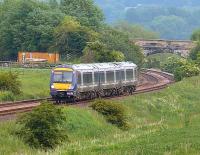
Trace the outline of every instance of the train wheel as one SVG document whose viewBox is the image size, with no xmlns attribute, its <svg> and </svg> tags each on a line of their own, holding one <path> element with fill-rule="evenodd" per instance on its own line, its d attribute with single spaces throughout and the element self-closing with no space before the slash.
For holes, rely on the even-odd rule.
<svg viewBox="0 0 200 155">
<path fill-rule="evenodd" d="M 129 93 L 132 95 L 134 93 L 135 89 L 134 85 L 133 87 L 132 85 L 129 89 Z"/>
<path fill-rule="evenodd" d="M 118 88 L 117 91 L 117 96 L 123 95 L 123 89 L 122 88 Z"/>
<path fill-rule="evenodd" d="M 124 95 L 129 95 L 130 93 L 130 91 L 128 87 L 124 87 L 123 92 Z"/>
<path fill-rule="evenodd" d="M 91 99 L 95 99 L 97 96 L 96 92 L 94 91 L 93 91 L 89 94 L 91 94 Z"/>
<path fill-rule="evenodd" d="M 60 99 L 56 99 L 56 104 L 61 104 L 61 100 Z"/>
</svg>

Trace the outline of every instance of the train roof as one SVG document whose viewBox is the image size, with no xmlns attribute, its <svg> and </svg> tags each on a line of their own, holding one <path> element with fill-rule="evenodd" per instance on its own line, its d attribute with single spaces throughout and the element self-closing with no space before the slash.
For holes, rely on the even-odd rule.
<svg viewBox="0 0 200 155">
<path fill-rule="evenodd" d="M 62 67 L 62 68 L 65 67 L 69 67 L 75 70 L 100 70 L 115 69 L 113 70 L 117 69 L 132 68 L 136 68 L 137 66 L 137 65 L 131 62 L 113 62 L 109 63 L 101 63 L 85 64 L 80 64 L 66 65 L 62 65 L 57 67 L 57 68 Z"/>
</svg>

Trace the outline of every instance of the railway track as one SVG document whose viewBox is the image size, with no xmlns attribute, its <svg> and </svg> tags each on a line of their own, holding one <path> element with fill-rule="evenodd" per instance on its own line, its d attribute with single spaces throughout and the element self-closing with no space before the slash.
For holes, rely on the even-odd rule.
<svg viewBox="0 0 200 155">
<path fill-rule="evenodd" d="M 146 70 L 141 72 L 141 76 L 140 77 L 141 81 L 138 86 L 136 90 L 132 95 L 150 92 L 155 91 L 166 88 L 168 85 L 174 82 L 173 77 L 173 75 L 168 73 L 162 72 L 155 70 Z M 16 102 L 12 103 L 8 103 L 0 104 L 0 119 L 10 115 L 14 115 L 20 113 L 31 111 L 31 110 L 39 105 L 42 101 L 49 100 L 49 101 L 52 99 L 48 98 L 42 98 L 44 99 L 29 100 Z M 81 102 L 77 102 L 76 105 L 84 105 L 88 103 L 88 101 L 79 101 Z M 115 96 L 113 97 L 108 97 L 105 99 L 120 98 L 125 97 L 123 96 Z M 130 95 L 126 95 L 124 96 L 128 96 Z"/>
<path fill-rule="evenodd" d="M 31 111 L 34 108 L 38 106 L 39 106 L 41 101 L 50 100 L 50 98 L 46 98 L 42 99 L 38 99 L 28 100 L 20 101 L 12 103 L 11 102 L 0 104 L 0 116 L 12 115 L 15 114 L 25 112 Z"/>
</svg>

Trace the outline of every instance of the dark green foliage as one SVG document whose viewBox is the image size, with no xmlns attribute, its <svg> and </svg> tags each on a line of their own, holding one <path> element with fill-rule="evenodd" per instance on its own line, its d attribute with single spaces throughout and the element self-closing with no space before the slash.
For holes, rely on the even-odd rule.
<svg viewBox="0 0 200 155">
<path fill-rule="evenodd" d="M 91 106 L 93 109 L 105 116 L 106 120 L 111 123 L 115 125 L 116 125 L 121 128 L 126 129 L 128 128 L 128 124 L 126 118 L 126 109 L 123 105 L 111 102 L 112 101 L 101 100 L 97 100 L 93 102 Z"/>
<path fill-rule="evenodd" d="M 143 25 L 160 34 L 161 38 L 170 39 L 188 39 L 192 31 L 198 24 L 198 22 L 193 19 L 189 18 L 191 14 L 193 14 L 191 10 L 175 8 L 170 8 L 158 6 L 141 6 L 141 7 L 129 9 L 126 13 L 126 20 L 130 22 L 131 23 L 137 23 Z M 199 17 L 194 14 L 194 17 L 197 18 Z M 193 24 L 191 25 L 190 26 L 191 19 Z"/>
<path fill-rule="evenodd" d="M 50 7 L 45 3 L 37 2 L 33 0 L 8 0 L 2 3 L 2 8 L 0 12 L 0 51 L 4 53 L 0 53 L 0 59 L 16 59 L 18 51 L 47 51 L 52 45 L 54 39 L 53 35 L 54 29 L 59 23 L 63 19 L 64 15 L 59 10 L 55 10 Z"/>
<path fill-rule="evenodd" d="M 20 88 L 21 88 L 21 84 L 19 80 L 18 79 L 18 75 L 16 73 L 10 72 L 3 72 L 1 73 L 0 74 L 0 90 L 5 91 L 9 91 L 13 93 L 14 94 L 19 94 L 21 93 Z"/>
<path fill-rule="evenodd" d="M 175 80 L 178 81 L 182 80 L 183 78 L 188 77 L 196 76 L 200 74 L 200 68 L 196 65 L 193 63 L 183 59 L 179 59 L 169 58 L 169 61 L 165 64 L 163 68 L 165 72 L 173 73 L 175 77 Z"/>
<path fill-rule="evenodd" d="M 145 68 L 160 68 L 161 66 L 160 61 L 155 58 L 147 58 L 147 59 L 144 65 Z"/>
<path fill-rule="evenodd" d="M 106 26 L 104 27 L 103 27 L 101 31 L 101 35 L 100 38 L 101 42 L 105 44 L 109 50 L 121 51 L 124 54 L 126 62 L 127 61 L 132 61 L 138 65 L 142 65 L 144 58 L 144 56 L 140 47 L 131 42 L 129 36 L 125 33 L 117 30 L 111 27 Z"/>
<path fill-rule="evenodd" d="M 193 28 L 191 28 L 185 20 L 181 17 L 173 15 L 168 15 L 170 16 L 159 16 L 153 19 L 153 20 L 150 24 L 152 25 L 150 26 L 152 30 L 159 33 L 161 37 L 161 38 L 172 39 L 188 39 L 191 32 Z"/>
<path fill-rule="evenodd" d="M 190 56 L 190 60 L 191 59 L 197 64 L 200 66 L 200 40 L 195 40 L 197 41 L 197 45 L 191 50 L 190 54 L 189 58 Z M 195 35 L 194 33 L 193 35 Z M 198 39 L 197 37 L 196 39 Z"/>
<path fill-rule="evenodd" d="M 98 62 L 117 62 L 124 61 L 125 57 L 124 59 L 124 54 L 122 52 L 118 51 L 114 51 L 114 50 L 112 51 L 107 48 L 106 45 L 98 41 L 94 42 L 92 42 L 87 45 L 84 50 L 84 54 L 82 58 L 83 62 L 87 63 Z"/>
<path fill-rule="evenodd" d="M 53 149 L 58 145 L 62 143 L 63 141 L 67 139 L 66 131 L 64 130 L 63 129 L 63 124 L 65 120 L 66 119 L 64 114 L 61 109 L 61 108 L 55 106 L 55 105 L 48 103 L 43 103 L 38 107 L 33 110 L 33 111 L 22 116 L 18 119 L 18 124 L 20 125 L 20 129 L 17 133 L 27 144 L 34 148 L 38 148 L 47 150 L 48 149 Z"/>
<path fill-rule="evenodd" d="M 194 41 L 200 41 L 200 29 L 195 30 L 192 34 L 191 39 Z"/>
<path fill-rule="evenodd" d="M 62 12 L 69 16 L 72 16 L 77 18 L 77 19 L 81 24 L 82 25 L 87 26 L 93 29 L 95 29 L 97 30 L 101 25 L 103 21 L 104 17 L 102 11 L 94 4 L 93 0 L 61 0 L 61 5 L 60 5 Z"/>
<path fill-rule="evenodd" d="M 191 34 L 194 29 L 198 28 L 200 24 L 199 20 L 200 16 L 199 17 L 200 8 L 199 6 L 200 2 L 196 0 L 195 1 L 191 0 L 177 0 L 173 1 L 161 0 L 118 0 L 119 1 L 113 0 L 96 0 L 97 2 L 103 9 L 108 22 L 112 23 L 118 20 L 125 20 L 130 23 L 143 25 L 144 27 L 149 28 L 154 31 L 160 34 L 161 38 L 172 39 L 189 39 Z"/>
<path fill-rule="evenodd" d="M 130 24 L 128 22 L 122 21 L 121 22 L 117 22 L 114 26 L 114 28 L 115 28 L 121 32 L 123 32 L 127 35 L 128 35 L 130 39 L 158 39 L 159 37 L 159 35 L 157 33 L 153 32 L 148 29 L 147 29 L 140 25 Z"/>
<path fill-rule="evenodd" d="M 130 29 L 124 32 L 124 26 L 122 30 L 119 27 L 113 28 L 105 24 L 102 12 L 95 4 L 92 0 L 63 0 L 59 1 L 53 0 L 38 1 L 32 0 L 7 0 L 0 3 L 0 60 L 17 60 L 17 51 L 60 52 L 62 61 L 71 61 L 75 60 L 80 62 L 80 59 L 83 55 L 84 50 L 84 56 L 88 59 L 86 55 L 90 55 L 91 50 L 88 44 L 92 43 L 100 42 L 105 48 L 96 49 L 96 57 L 92 62 L 124 61 L 132 61 L 140 66 L 143 62 L 144 57 L 140 48 L 129 41 L 134 37 L 135 32 L 139 32 L 135 36 L 154 36 L 154 34 L 141 28 L 127 25 Z M 87 60 L 86 62 L 91 62 Z M 132 32 L 132 35 L 129 33 Z"/>
<path fill-rule="evenodd" d="M 85 47 L 87 42 L 88 42 L 95 37 L 96 33 L 96 32 L 93 31 L 86 27 L 81 25 L 79 21 L 76 20 L 76 18 L 69 16 L 65 16 L 65 18 L 61 22 L 55 29 L 54 34 L 55 40 L 53 49 L 60 52 L 62 55 L 62 59 L 67 60 L 72 57 L 74 58 L 76 57 L 80 57 L 84 48 Z"/>
</svg>

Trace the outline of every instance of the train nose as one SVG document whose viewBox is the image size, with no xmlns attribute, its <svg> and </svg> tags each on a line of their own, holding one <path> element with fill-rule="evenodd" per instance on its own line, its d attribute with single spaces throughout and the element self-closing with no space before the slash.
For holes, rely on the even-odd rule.
<svg viewBox="0 0 200 155">
<path fill-rule="evenodd" d="M 59 91 L 65 91 L 71 89 L 72 85 L 72 84 L 56 83 L 53 84 L 54 89 L 58 90 Z"/>
</svg>

